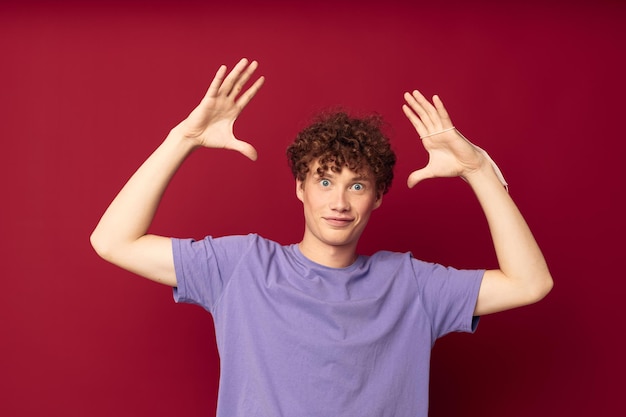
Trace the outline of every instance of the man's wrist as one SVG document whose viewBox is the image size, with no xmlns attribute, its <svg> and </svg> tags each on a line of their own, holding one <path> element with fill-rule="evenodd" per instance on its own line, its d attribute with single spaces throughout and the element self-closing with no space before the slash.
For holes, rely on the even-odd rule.
<svg viewBox="0 0 626 417">
<path fill-rule="evenodd" d="M 481 166 L 461 176 L 469 184 L 473 187 L 488 183 L 496 183 L 499 185 L 503 185 L 492 165 L 489 161 L 485 160 L 485 163 L 481 164 Z"/>
<path fill-rule="evenodd" d="M 188 152 L 191 152 L 202 146 L 195 140 L 185 135 L 183 127 L 180 124 L 171 129 L 165 141 L 173 144 L 174 146 L 179 147 Z"/>
<path fill-rule="evenodd" d="M 463 178 L 468 182 L 474 181 L 470 177 L 476 174 L 477 177 L 480 178 L 484 175 L 490 176 L 489 175 L 493 174 L 498 181 L 505 189 L 508 193 L 508 184 L 505 179 L 499 167 L 486 151 L 479 147 L 475 145 L 473 145 L 478 153 L 482 154 L 483 161 L 479 168 L 471 172 L 467 175 L 464 175 Z"/>
</svg>

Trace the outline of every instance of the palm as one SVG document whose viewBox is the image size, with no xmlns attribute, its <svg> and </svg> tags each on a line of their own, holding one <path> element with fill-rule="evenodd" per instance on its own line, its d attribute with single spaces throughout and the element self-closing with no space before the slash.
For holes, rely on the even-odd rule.
<svg viewBox="0 0 626 417">
<path fill-rule="evenodd" d="M 476 151 L 476 149 L 455 130 L 440 134 L 436 139 L 430 138 L 424 138 L 423 143 L 425 148 L 429 154 L 429 161 L 424 169 L 432 178 L 437 177 L 453 177 L 462 176 L 475 169 L 480 165 L 480 156 Z M 413 172 L 419 172 L 419 170 Z"/>
</svg>

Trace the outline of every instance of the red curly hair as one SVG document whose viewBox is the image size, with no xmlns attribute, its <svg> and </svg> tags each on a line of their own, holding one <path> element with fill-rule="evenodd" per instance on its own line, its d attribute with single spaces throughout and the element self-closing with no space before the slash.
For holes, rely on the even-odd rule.
<svg viewBox="0 0 626 417">
<path fill-rule="evenodd" d="M 361 118 L 351 117 L 344 110 L 330 113 L 324 113 L 318 116 L 311 125 L 302 130 L 291 145 L 287 149 L 287 154 L 289 165 L 295 178 L 304 181 L 312 163 L 318 160 L 319 166 L 316 172 L 321 175 L 329 170 L 333 172 L 340 172 L 344 166 L 353 171 L 360 172 L 369 168 L 374 176 L 377 192 L 381 195 L 386 193 L 391 186 L 396 158 L 388 139 L 382 131 L 383 122 L 381 117 L 375 114 Z"/>
</svg>

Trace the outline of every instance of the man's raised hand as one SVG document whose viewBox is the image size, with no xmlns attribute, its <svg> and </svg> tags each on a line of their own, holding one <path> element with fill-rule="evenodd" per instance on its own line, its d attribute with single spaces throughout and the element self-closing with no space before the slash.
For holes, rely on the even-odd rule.
<svg viewBox="0 0 626 417">
<path fill-rule="evenodd" d="M 246 83 L 251 77 L 259 64 L 255 61 L 249 62 L 244 58 L 239 61 L 227 75 L 227 69 L 225 65 L 220 66 L 204 97 L 198 106 L 177 127 L 185 138 L 193 141 L 195 145 L 211 148 L 219 148 L 235 150 L 253 160 L 257 160 L 257 152 L 252 145 L 236 138 L 233 132 L 234 122 L 241 112 L 263 85 L 264 77 L 259 77 L 248 89 L 241 93 Z"/>
<path fill-rule="evenodd" d="M 454 127 L 450 118 L 442 102 L 438 96 L 434 96 L 432 105 L 419 91 L 414 90 L 411 94 L 407 92 L 403 95 L 406 102 L 402 107 L 405 114 L 418 133 L 426 150 L 429 154 L 429 161 L 426 167 L 416 170 L 409 175 L 407 183 L 410 188 L 425 179 L 439 177 L 454 177 L 459 176 L 464 177 L 481 167 L 485 163 L 485 159 L 479 150 L 462 136 Z"/>
</svg>

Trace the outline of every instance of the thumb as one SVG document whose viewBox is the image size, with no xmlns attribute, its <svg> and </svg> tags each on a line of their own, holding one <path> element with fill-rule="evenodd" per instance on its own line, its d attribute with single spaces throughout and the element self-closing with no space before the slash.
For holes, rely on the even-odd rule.
<svg viewBox="0 0 626 417">
<path fill-rule="evenodd" d="M 413 171 L 409 176 L 407 180 L 407 184 L 409 188 L 413 188 L 416 184 L 426 179 L 433 178 L 433 176 L 429 171 L 428 167 L 426 167 L 421 169 Z"/>
<path fill-rule="evenodd" d="M 231 144 L 230 149 L 237 151 L 255 162 L 257 160 L 258 154 L 256 150 L 253 146 L 246 142 L 239 140 L 235 139 Z"/>
</svg>

